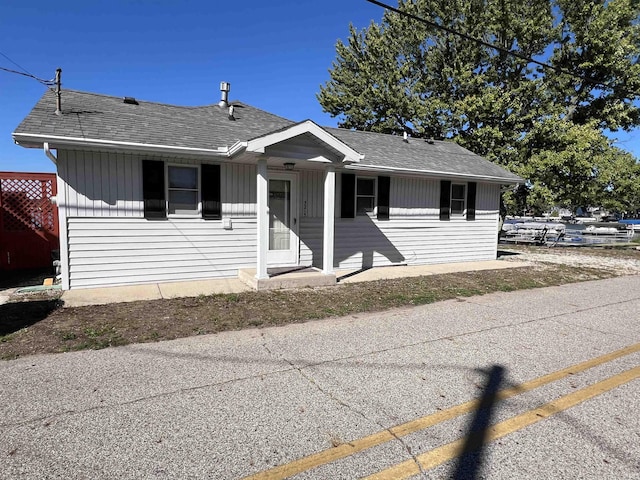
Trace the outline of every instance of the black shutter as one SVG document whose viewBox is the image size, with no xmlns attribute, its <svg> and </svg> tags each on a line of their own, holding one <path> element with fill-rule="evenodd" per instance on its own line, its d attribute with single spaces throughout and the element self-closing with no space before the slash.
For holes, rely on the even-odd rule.
<svg viewBox="0 0 640 480">
<path fill-rule="evenodd" d="M 164 162 L 160 161 L 144 160 L 142 162 L 143 184 L 144 218 L 166 218 L 165 185 L 164 175 L 165 169 Z"/>
<path fill-rule="evenodd" d="M 390 204 L 389 200 L 390 194 L 390 177 L 386 176 L 378 176 L 378 192 L 377 215 L 377 220 L 389 220 L 389 208 Z"/>
<path fill-rule="evenodd" d="M 341 190 L 341 218 L 355 218 L 355 195 L 356 179 L 355 174 L 342 173 Z"/>
<path fill-rule="evenodd" d="M 451 181 L 441 180 L 440 185 L 441 190 L 440 195 L 440 220 L 450 220 L 450 208 L 451 186 Z"/>
<path fill-rule="evenodd" d="M 202 216 L 206 219 L 221 219 L 221 198 L 220 165 L 215 165 L 203 164 L 201 167 L 202 177 L 201 181 L 202 197 Z"/>
<path fill-rule="evenodd" d="M 475 220 L 476 206 L 476 186 L 477 186 L 476 182 L 469 182 L 467 185 L 467 220 Z"/>
</svg>

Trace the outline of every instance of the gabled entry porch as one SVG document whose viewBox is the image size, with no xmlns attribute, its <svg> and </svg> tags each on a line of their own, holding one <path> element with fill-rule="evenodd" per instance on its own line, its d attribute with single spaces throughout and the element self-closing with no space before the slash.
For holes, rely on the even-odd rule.
<svg viewBox="0 0 640 480">
<path fill-rule="evenodd" d="M 243 269 L 239 276 L 256 289 L 289 288 L 306 284 L 310 286 L 335 285 L 334 256 L 334 238 L 336 182 L 336 170 L 360 161 L 363 156 L 311 121 L 308 120 L 277 132 L 251 140 L 236 148 L 242 155 L 255 159 L 257 166 L 256 173 L 257 253 L 256 269 Z M 272 268 L 300 266 L 298 227 L 300 222 L 298 177 L 297 172 L 305 169 L 322 170 L 323 176 L 322 199 L 318 198 L 323 204 L 322 268 L 302 272 L 298 271 L 276 276 L 268 270 Z"/>
</svg>

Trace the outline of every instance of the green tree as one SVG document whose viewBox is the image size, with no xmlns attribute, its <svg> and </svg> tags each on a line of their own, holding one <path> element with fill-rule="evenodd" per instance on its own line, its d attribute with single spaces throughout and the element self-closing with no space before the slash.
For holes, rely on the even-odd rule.
<svg viewBox="0 0 640 480">
<path fill-rule="evenodd" d="M 603 135 L 603 130 L 632 129 L 640 123 L 640 112 L 633 102 L 640 87 L 639 3 L 635 0 L 590 1 L 568 0 L 407 0 L 399 2 L 399 8 L 437 24 L 502 47 L 521 56 L 516 57 L 398 14 L 386 12 L 380 24 L 372 23 L 360 32 L 351 25 L 347 43 L 338 41 L 329 81 L 320 87 L 318 99 L 324 110 L 339 119 L 340 127 L 389 133 L 409 132 L 414 137 L 449 138 L 526 178 L 528 195 L 519 195 L 519 202 L 526 198 L 538 210 L 556 204 L 564 206 L 593 205 L 606 201 L 613 205 L 617 195 L 631 196 L 632 186 L 614 188 L 604 181 L 605 173 L 614 171 L 607 162 L 626 170 L 617 175 L 618 180 L 627 174 L 639 181 L 634 164 Z M 547 58 L 558 70 L 548 70 L 522 57 Z M 514 196 L 507 196 L 507 206 L 515 208 Z M 575 72 L 578 76 L 562 73 L 559 69 Z"/>
</svg>

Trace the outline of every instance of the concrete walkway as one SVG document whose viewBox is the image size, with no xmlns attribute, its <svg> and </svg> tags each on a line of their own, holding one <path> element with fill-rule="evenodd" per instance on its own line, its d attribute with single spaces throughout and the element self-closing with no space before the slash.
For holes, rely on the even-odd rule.
<svg viewBox="0 0 640 480">
<path fill-rule="evenodd" d="M 10 288 L 12 289 L 1 290 L 0 293 L 0 305 L 7 303 L 10 299 L 11 295 L 15 292 L 16 288 Z"/>
<path fill-rule="evenodd" d="M 216 294 L 237 293 L 253 290 L 239 279 L 212 279 L 202 280 L 110 287 L 66 290 L 62 296 L 65 307 L 74 307 L 136 301 L 141 300 L 153 300 Z M 379 267 L 362 270 L 340 270 L 336 272 L 338 283 L 349 283 L 422 276 L 461 272 L 513 268 L 528 266 L 523 262 L 507 262 L 499 260 L 455 263 L 431 265 Z M 296 273 L 286 274 L 294 278 Z"/>
<path fill-rule="evenodd" d="M 248 286 L 238 279 L 214 279 L 210 280 L 202 280 L 123 286 L 67 290 L 63 293 L 62 298 L 65 307 L 74 307 L 146 300 L 154 300 L 184 297 L 196 297 L 202 295 L 233 293 L 238 293 L 251 290 Z"/>
</svg>

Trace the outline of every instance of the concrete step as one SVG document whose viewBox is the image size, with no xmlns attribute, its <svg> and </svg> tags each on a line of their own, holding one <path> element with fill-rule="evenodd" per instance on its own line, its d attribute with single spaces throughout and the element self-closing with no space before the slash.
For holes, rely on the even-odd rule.
<svg viewBox="0 0 640 480">
<path fill-rule="evenodd" d="M 309 268 L 302 271 L 296 271 L 275 275 L 265 279 L 256 279 L 256 269 L 248 268 L 239 270 L 238 278 L 255 290 L 296 289 L 294 288 L 336 286 L 336 274 L 323 274 L 319 269 L 313 268 Z"/>
</svg>

